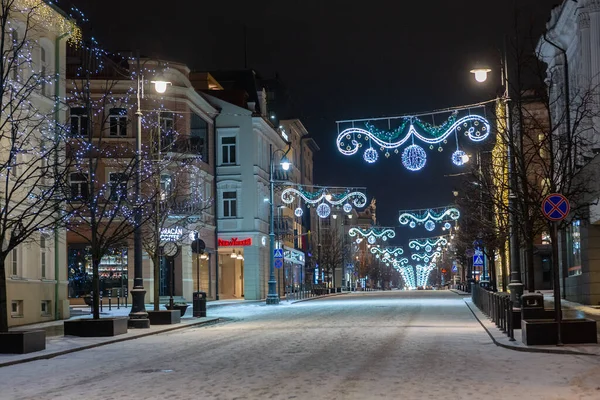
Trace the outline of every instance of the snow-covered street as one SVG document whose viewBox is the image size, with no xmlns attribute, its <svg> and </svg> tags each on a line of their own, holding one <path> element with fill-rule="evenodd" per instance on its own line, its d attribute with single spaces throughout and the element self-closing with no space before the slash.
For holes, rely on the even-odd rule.
<svg viewBox="0 0 600 400">
<path fill-rule="evenodd" d="M 600 399 L 600 361 L 597 357 L 516 352 L 495 346 L 459 296 L 447 291 L 395 291 L 353 294 L 273 307 L 256 304 L 218 307 L 211 313 L 229 320 L 218 325 L 180 330 L 78 352 L 48 360 L 36 361 L 0 369 L 0 399 L 239 399 L 499 399 Z"/>
</svg>

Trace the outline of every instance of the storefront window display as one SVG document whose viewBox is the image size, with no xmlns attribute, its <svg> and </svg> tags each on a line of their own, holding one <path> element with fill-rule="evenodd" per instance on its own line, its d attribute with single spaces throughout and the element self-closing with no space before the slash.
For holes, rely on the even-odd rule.
<svg viewBox="0 0 600 400">
<path fill-rule="evenodd" d="M 68 263 L 69 297 L 74 298 L 80 297 L 91 294 L 92 290 L 92 261 L 89 246 L 71 245 L 68 249 Z M 105 292 L 112 289 L 112 296 L 117 296 L 117 290 L 122 297 L 127 287 L 127 247 L 117 247 L 109 250 L 106 255 L 102 258 L 99 266 L 100 290 L 105 295 L 109 295 Z"/>
</svg>

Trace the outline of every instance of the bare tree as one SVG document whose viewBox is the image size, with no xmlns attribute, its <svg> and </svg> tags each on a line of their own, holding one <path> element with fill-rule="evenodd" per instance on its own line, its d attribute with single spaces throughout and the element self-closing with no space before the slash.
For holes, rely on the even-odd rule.
<svg viewBox="0 0 600 400">
<path fill-rule="evenodd" d="M 342 236 L 343 234 L 335 224 L 328 229 L 323 229 L 321 235 L 322 247 L 320 253 L 320 265 L 321 267 L 331 279 L 334 289 L 335 287 L 335 270 L 337 267 L 341 267 L 348 253 L 349 246 L 344 244 Z"/>
<path fill-rule="evenodd" d="M 0 240 L 2 244 L 0 250 L 0 332 L 8 331 L 6 268 L 7 257 L 19 244 L 49 239 L 48 232 L 57 231 L 67 214 L 60 211 L 64 193 L 62 189 L 66 171 L 68 167 L 65 158 L 64 137 L 59 118 L 61 111 L 58 96 L 54 96 L 54 105 L 49 107 L 47 97 L 51 97 L 51 86 L 60 84 L 58 71 L 52 72 L 35 55 L 42 51 L 38 39 L 50 32 L 68 35 L 74 33 L 75 27 L 44 2 L 27 2 L 15 0 L 0 0 L 0 47 L 3 51 L 0 66 L 0 148 Z M 42 16 L 55 13 L 55 22 L 49 21 Z M 13 276 L 18 271 L 10 271 Z"/>
</svg>

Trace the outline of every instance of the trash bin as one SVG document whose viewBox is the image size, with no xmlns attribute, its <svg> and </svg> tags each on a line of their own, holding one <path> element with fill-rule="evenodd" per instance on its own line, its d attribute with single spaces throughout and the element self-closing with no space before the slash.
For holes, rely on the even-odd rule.
<svg viewBox="0 0 600 400">
<path fill-rule="evenodd" d="M 526 293 L 521 296 L 521 319 L 525 320 L 538 319 L 554 318 L 554 312 L 551 310 L 545 310 L 544 303 L 543 294 L 539 293 Z"/>
<path fill-rule="evenodd" d="M 206 317 L 206 292 L 194 292 L 193 295 L 193 317 Z"/>
<path fill-rule="evenodd" d="M 491 290 L 491 284 L 490 282 L 486 280 L 483 280 L 479 282 L 479 286 L 484 289 L 487 290 Z"/>
</svg>

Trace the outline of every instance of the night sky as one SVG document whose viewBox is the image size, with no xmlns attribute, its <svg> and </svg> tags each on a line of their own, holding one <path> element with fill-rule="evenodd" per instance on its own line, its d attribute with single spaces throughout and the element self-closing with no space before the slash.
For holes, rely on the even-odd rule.
<svg viewBox="0 0 600 400">
<path fill-rule="evenodd" d="M 373 165 L 367 165 L 359 154 L 347 158 L 337 151 L 335 141 L 337 135 L 336 120 L 405 114 L 479 102 L 494 97 L 497 75 L 483 85 L 475 83 L 469 70 L 479 61 L 497 70 L 504 34 L 514 35 L 514 9 L 511 0 L 346 1 L 334 0 L 277 1 L 117 0 L 73 0 L 90 21 L 87 26 L 102 46 L 111 51 L 130 51 L 138 49 L 145 55 L 184 63 L 196 70 L 244 69 L 244 25 L 247 33 L 247 65 L 264 77 L 272 77 L 277 73 L 289 90 L 295 116 L 301 119 L 322 150 L 315 157 L 314 183 L 337 186 L 366 186 L 369 197 L 376 196 L 378 220 L 381 225 L 397 226 L 399 209 L 445 206 L 453 200 L 452 190 L 458 185 L 456 178 L 446 178 L 445 174 L 464 172 L 450 163 L 451 145 L 444 152 L 428 151 L 427 167 L 417 173 L 404 170 L 399 154 L 381 158 Z M 517 0 L 521 35 L 537 39 L 558 0 Z M 397 229 L 399 244 L 407 237 L 427 236 L 426 231 Z"/>
</svg>

